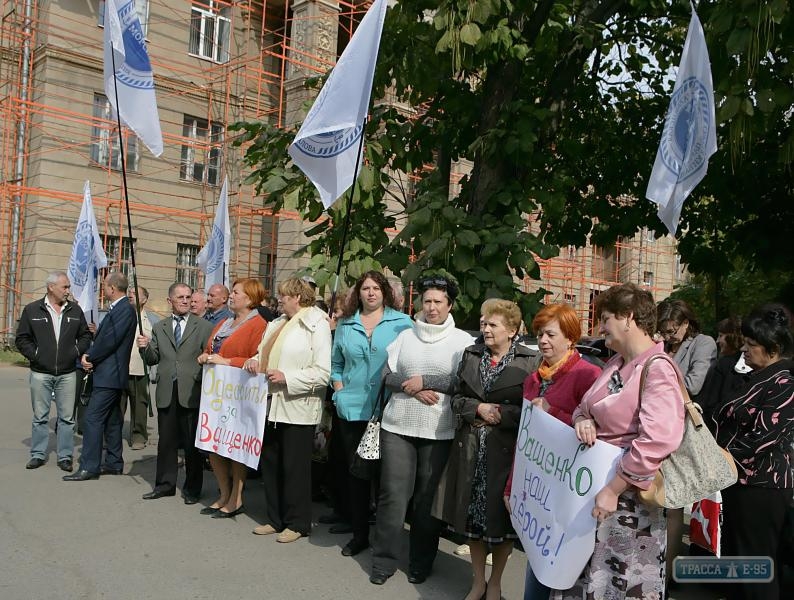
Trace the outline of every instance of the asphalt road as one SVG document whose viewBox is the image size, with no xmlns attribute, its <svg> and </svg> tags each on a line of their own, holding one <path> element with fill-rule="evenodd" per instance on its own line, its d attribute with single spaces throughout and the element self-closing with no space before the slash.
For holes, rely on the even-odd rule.
<svg viewBox="0 0 794 600">
<path fill-rule="evenodd" d="M 215 485 L 213 475 L 207 474 L 201 503 L 186 507 L 179 496 L 144 502 L 140 496 L 152 489 L 155 465 L 156 419 L 150 418 L 150 445 L 141 451 L 124 450 L 125 467 L 123 476 L 103 476 L 97 481 L 64 483 L 55 461 L 53 434 L 47 464 L 34 471 L 24 469 L 29 456 L 31 417 L 26 368 L 0 365 L 0 388 L 3 392 L 3 417 L 0 421 L 0 479 L 3 483 L 0 498 L 0 597 L 4 600 L 31 599 L 205 599 L 215 598 L 238 599 L 282 598 L 309 599 L 373 598 L 388 599 L 463 599 L 470 585 L 469 560 L 453 555 L 454 544 L 444 539 L 432 576 L 421 586 L 407 583 L 407 535 L 405 554 L 398 573 L 378 588 L 368 582 L 371 555 L 367 551 L 354 558 L 341 557 L 340 550 L 349 536 L 328 534 L 328 526 L 315 524 L 311 536 L 290 544 L 278 544 L 273 536 L 261 537 L 250 533 L 264 516 L 264 493 L 258 480 L 249 481 L 245 495 L 246 513 L 234 519 L 216 520 L 198 514 L 200 509 L 214 499 Z M 503 597 L 510 600 L 523 598 L 524 554 L 516 551 L 509 560 L 503 583 Z M 675 599 L 712 598 L 694 587 L 672 593 Z M 314 504 L 314 519 L 328 510 L 323 505 Z M 55 422 L 54 405 L 50 424 Z"/>
</svg>

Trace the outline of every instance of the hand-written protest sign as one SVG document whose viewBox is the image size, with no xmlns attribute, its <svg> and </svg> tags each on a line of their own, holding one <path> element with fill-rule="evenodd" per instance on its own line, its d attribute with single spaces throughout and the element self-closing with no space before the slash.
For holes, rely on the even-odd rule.
<svg viewBox="0 0 794 600">
<path fill-rule="evenodd" d="M 553 589 L 568 589 L 573 585 L 586 565 L 594 549 L 596 522 L 591 513 L 596 495 L 614 475 L 617 461 L 621 453 L 620 448 L 599 441 L 590 449 L 579 442 L 573 429 L 525 401 L 517 439 L 510 502 L 512 523 L 523 545 L 534 574 L 541 583 Z"/>
<path fill-rule="evenodd" d="M 213 452 L 256 469 L 258 465 L 261 452 L 267 407 L 268 384 L 263 374 L 253 375 L 239 368 L 219 365 L 204 365 L 201 401 L 195 443 L 197 448 Z"/>
</svg>

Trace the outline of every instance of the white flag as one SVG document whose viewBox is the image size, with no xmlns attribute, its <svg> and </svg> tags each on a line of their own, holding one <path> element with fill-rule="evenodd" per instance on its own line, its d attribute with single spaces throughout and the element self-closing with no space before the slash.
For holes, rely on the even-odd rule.
<svg viewBox="0 0 794 600">
<path fill-rule="evenodd" d="M 324 206 L 328 209 L 353 183 L 353 175 L 363 156 L 359 149 L 370 98 L 375 67 L 387 4 L 385 0 L 376 0 L 371 6 L 337 63 L 315 101 L 288 151 L 294 162 L 317 188 Z"/>
<path fill-rule="evenodd" d="M 661 140 L 646 193 L 646 197 L 659 205 L 658 215 L 673 236 L 677 229 L 683 202 L 706 174 L 709 157 L 717 150 L 714 99 L 709 57 L 702 27 L 693 6 L 691 20 L 676 81 L 666 119 Z"/>
<path fill-rule="evenodd" d="M 97 303 L 97 279 L 99 269 L 107 267 L 107 260 L 98 231 L 93 208 L 89 180 L 84 183 L 84 198 L 76 229 L 72 250 L 67 271 L 71 286 L 71 293 L 84 312 L 89 322 L 98 322 Z"/>
<path fill-rule="evenodd" d="M 135 0 L 106 0 L 104 16 L 104 87 L 106 96 L 126 125 L 133 130 L 155 156 L 160 156 L 164 150 L 151 65 L 145 43 L 145 38 L 135 8 Z M 116 85 L 118 93 L 119 106 L 116 106 Z"/>
<path fill-rule="evenodd" d="M 205 290 L 208 291 L 213 284 L 221 284 L 229 287 L 229 266 L 231 237 L 228 209 L 228 177 L 225 177 L 221 191 L 215 218 L 210 237 L 204 247 L 197 256 L 198 267 L 205 273 Z"/>
</svg>

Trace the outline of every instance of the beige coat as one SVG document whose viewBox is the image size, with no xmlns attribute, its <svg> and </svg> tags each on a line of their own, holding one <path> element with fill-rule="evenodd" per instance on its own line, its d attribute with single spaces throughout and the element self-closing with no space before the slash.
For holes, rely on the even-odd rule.
<svg viewBox="0 0 794 600">
<path fill-rule="evenodd" d="M 280 370 L 285 374 L 286 384 L 270 384 L 271 396 L 268 413 L 268 421 L 276 423 L 315 425 L 320 422 L 323 411 L 323 403 L 330 376 L 331 350 L 332 341 L 330 327 L 324 313 L 313 306 L 310 310 L 295 318 L 299 319 L 297 327 L 286 333 L 288 337 L 282 340 L 282 349 L 277 366 L 272 364 L 267 368 Z M 276 334 L 287 321 L 286 316 L 282 315 L 270 323 L 259 345 L 255 359 L 259 362 L 262 352 L 271 336 Z"/>
</svg>

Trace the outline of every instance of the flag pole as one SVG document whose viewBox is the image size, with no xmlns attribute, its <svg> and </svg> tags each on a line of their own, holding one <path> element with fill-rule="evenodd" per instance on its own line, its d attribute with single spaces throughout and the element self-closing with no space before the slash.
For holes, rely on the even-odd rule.
<svg viewBox="0 0 794 600">
<path fill-rule="evenodd" d="M 353 198 L 357 184 L 357 180 L 359 165 L 363 160 L 362 156 L 365 133 L 366 117 L 362 127 L 357 156 L 361 159 L 356 161 L 353 176 L 353 183 L 347 200 L 345 220 L 344 221 L 340 251 L 335 272 L 336 276 L 330 302 L 329 311 L 329 317 L 334 314 L 337 294 L 344 253 L 351 224 L 351 217 Z"/>
<path fill-rule="evenodd" d="M 120 155 L 123 186 L 123 193 L 128 229 L 128 236 L 130 240 L 130 249 L 132 276 L 139 334 L 144 335 L 142 324 L 141 310 L 137 278 L 135 257 L 128 192 L 126 169 L 126 162 L 119 105 L 115 58 L 115 52 L 111 45 L 111 57 L 113 73 L 113 81 L 114 91 Z M 119 263 L 123 256 L 123 244 L 120 244 L 119 253 Z"/>
</svg>

